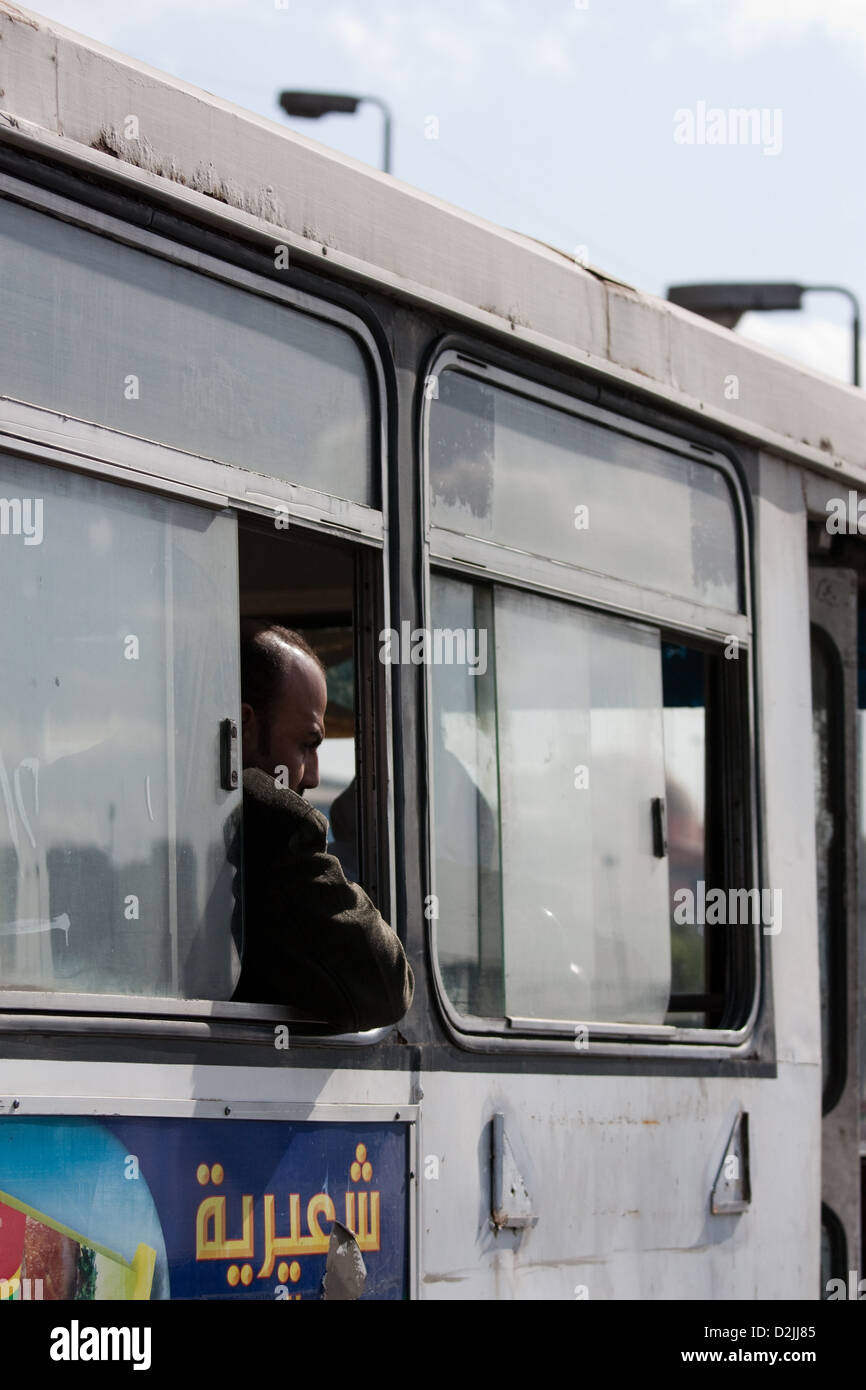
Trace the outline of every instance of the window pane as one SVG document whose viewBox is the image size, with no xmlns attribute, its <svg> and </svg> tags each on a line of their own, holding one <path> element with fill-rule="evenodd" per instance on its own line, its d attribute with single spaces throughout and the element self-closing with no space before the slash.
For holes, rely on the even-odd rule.
<svg viewBox="0 0 866 1390">
<path fill-rule="evenodd" d="M 434 665 L 434 798 L 440 964 L 452 1001 L 464 1011 L 523 1018 L 662 1023 L 671 991 L 666 862 L 653 854 L 652 802 L 664 794 L 661 675 L 658 636 L 636 625 L 590 614 L 568 604 L 506 589 L 495 590 L 495 610 L 482 617 L 482 594 L 493 609 L 490 592 L 437 576 L 431 586 L 436 627 L 487 627 L 489 659 L 485 676 L 472 677 L 466 668 Z M 497 893 L 497 840 L 501 843 L 501 905 Z"/>
<path fill-rule="evenodd" d="M 665 862 L 653 854 L 652 800 L 664 794 L 661 675 L 657 635 L 629 623 L 598 617 L 557 601 L 505 590 L 497 593 L 496 613 L 507 1013 L 518 1016 L 652 1023 L 664 1020 L 670 989 L 670 949 Z M 575 787 L 576 768 L 586 768 L 589 786 Z"/>
<path fill-rule="evenodd" d="M 430 466 L 432 519 L 436 525 L 733 612 L 739 611 L 737 523 L 730 490 L 721 471 L 454 371 L 444 371 L 430 407 Z"/>
<path fill-rule="evenodd" d="M 227 859 L 240 792 L 219 791 L 219 722 L 239 710 L 236 541 L 234 519 L 75 474 L 2 457 L 0 487 L 4 499 L 39 499 L 42 535 L 0 534 L 0 614 L 6 658 L 0 667 L 0 986 L 228 999 L 237 974 L 231 931 L 233 870 Z"/>
<path fill-rule="evenodd" d="M 439 963 L 446 990 L 457 1010 L 468 1015 L 502 1017 L 505 1013 L 498 809 L 497 742 L 493 656 L 492 598 L 489 591 L 438 576 L 431 576 L 431 605 L 437 627 L 454 631 L 473 630 L 486 633 L 486 668 L 482 675 L 473 675 L 469 663 L 433 666 L 433 776 Z"/>
<path fill-rule="evenodd" d="M 725 885 L 706 882 L 706 801 L 705 778 L 706 754 L 706 678 L 704 653 L 686 646 L 664 643 L 662 649 L 667 826 L 672 950 L 672 994 L 703 994 L 706 988 L 705 925 L 675 921 L 676 894 L 687 889 L 695 903 L 701 896 L 698 884 L 703 880 L 707 891 Z M 704 1024 L 704 1013 L 684 1015 L 678 1013 L 673 1021 L 682 1026 Z"/>
<path fill-rule="evenodd" d="M 329 493 L 374 506 L 370 392 L 362 351 L 352 335 L 319 319 L 0 198 L 0 322 L 0 377 L 5 395 Z"/>
</svg>

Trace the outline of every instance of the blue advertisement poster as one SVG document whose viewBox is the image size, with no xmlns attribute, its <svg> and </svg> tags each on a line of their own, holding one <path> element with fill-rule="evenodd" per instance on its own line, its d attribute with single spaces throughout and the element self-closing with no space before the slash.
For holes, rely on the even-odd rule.
<svg viewBox="0 0 866 1390">
<path fill-rule="evenodd" d="M 336 1221 L 353 1233 L 366 1270 L 362 1299 L 407 1298 L 409 1153 L 408 1126 L 397 1123 L 339 1123 L 157 1118 L 21 1117 L 0 1119 L 0 1299 L 320 1299 L 332 1229 Z"/>
</svg>

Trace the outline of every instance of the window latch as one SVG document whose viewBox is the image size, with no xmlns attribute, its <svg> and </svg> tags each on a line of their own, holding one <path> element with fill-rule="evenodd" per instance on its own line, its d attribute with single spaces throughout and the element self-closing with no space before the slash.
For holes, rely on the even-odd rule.
<svg viewBox="0 0 866 1390">
<path fill-rule="evenodd" d="M 224 718 L 220 724 L 220 787 L 228 791 L 237 790 L 240 781 L 238 742 L 238 729 L 237 722 L 230 718 Z"/>
<path fill-rule="evenodd" d="M 665 797 L 654 797 L 651 803 L 653 835 L 653 852 L 655 857 L 664 858 L 667 853 L 667 835 Z"/>
</svg>

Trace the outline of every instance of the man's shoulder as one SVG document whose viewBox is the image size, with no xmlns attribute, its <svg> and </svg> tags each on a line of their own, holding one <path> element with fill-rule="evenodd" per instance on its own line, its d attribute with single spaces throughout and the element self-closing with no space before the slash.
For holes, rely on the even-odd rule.
<svg viewBox="0 0 866 1390">
<path fill-rule="evenodd" d="M 310 834 L 327 839 L 327 821 L 321 813 L 301 796 L 288 788 L 281 787 L 273 776 L 257 768 L 249 768 L 243 772 L 243 801 L 245 822 L 272 825 L 282 834 L 291 835 L 302 828 Z"/>
</svg>

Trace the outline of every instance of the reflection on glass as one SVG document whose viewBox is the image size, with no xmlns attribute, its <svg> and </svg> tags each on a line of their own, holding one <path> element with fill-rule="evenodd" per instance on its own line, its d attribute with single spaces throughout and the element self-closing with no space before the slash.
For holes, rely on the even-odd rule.
<svg viewBox="0 0 866 1390">
<path fill-rule="evenodd" d="M 272 476 L 374 506 L 370 392 L 364 358 L 356 339 L 342 329 L 294 309 L 3 199 L 0 203 L 0 322 L 0 377 L 5 395 Z"/>
<path fill-rule="evenodd" d="M 664 794 L 660 666 L 657 634 L 631 623 L 590 614 L 565 603 L 504 589 L 497 593 L 496 618 L 507 1013 L 518 1016 L 647 1023 L 662 1022 L 670 993 L 670 950 L 665 863 L 653 854 L 652 801 Z"/>
<path fill-rule="evenodd" d="M 470 1016 L 501 1017 L 504 1012 L 501 889 L 499 870 L 498 797 L 492 603 L 489 591 L 433 575 L 431 579 L 431 605 L 436 627 L 453 631 L 477 630 L 487 632 L 487 669 L 483 675 L 472 675 L 468 663 L 433 665 L 433 797 L 434 801 L 438 948 L 439 963 L 446 989 L 457 1010 Z"/>
<path fill-rule="evenodd" d="M 732 612 L 740 611 L 737 526 L 731 492 L 721 471 L 450 369 L 439 377 L 438 396 L 431 400 L 429 438 L 432 520 L 438 526 L 544 556 Z"/>
<path fill-rule="evenodd" d="M 232 870 L 226 858 L 240 793 L 219 791 L 219 723 L 238 711 L 236 528 L 231 518 L 78 475 L 6 458 L 0 464 L 0 490 L 5 498 L 40 498 L 44 533 L 38 545 L 12 534 L 0 537 L 0 600 L 6 657 L 0 668 L 0 987 L 218 998 L 230 998 L 237 967 L 231 941 Z"/>
<path fill-rule="evenodd" d="M 491 591 L 437 576 L 430 585 L 435 626 L 462 629 L 486 625 L 489 669 L 484 677 L 471 677 L 465 668 L 433 665 L 434 820 L 440 966 L 451 999 L 463 1012 L 531 1018 L 656 1023 L 663 1021 L 671 988 L 666 866 L 653 852 L 652 801 L 663 794 L 662 701 L 658 637 L 638 625 L 590 614 L 566 603 L 497 588 L 494 619 Z"/>
</svg>

